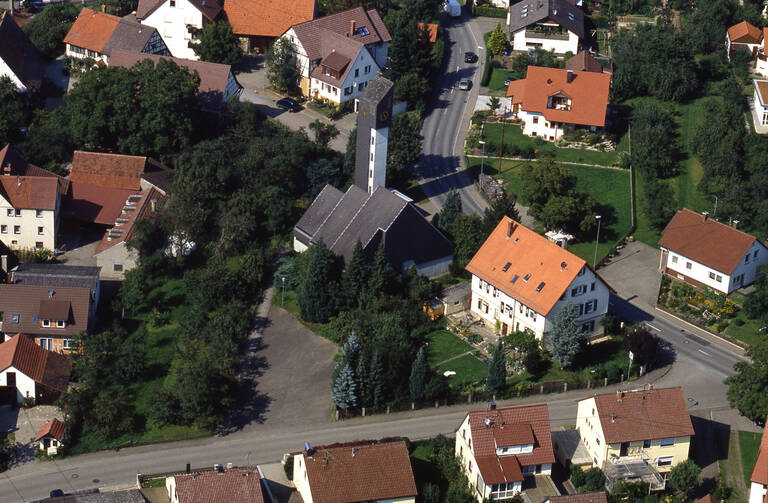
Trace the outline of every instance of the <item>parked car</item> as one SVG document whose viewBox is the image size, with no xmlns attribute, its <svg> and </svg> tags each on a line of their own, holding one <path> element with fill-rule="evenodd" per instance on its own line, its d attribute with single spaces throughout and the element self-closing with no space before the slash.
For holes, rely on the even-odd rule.
<svg viewBox="0 0 768 503">
<path fill-rule="evenodd" d="M 476 63 L 478 60 L 478 55 L 472 52 L 465 52 L 464 61 L 467 63 Z"/>
<path fill-rule="evenodd" d="M 295 112 L 299 110 L 299 105 L 297 101 L 291 98 L 286 97 L 281 99 L 276 102 L 277 107 L 283 110 L 290 112 Z"/>
<path fill-rule="evenodd" d="M 472 81 L 468 79 L 464 79 L 460 80 L 457 87 L 461 90 L 470 90 L 472 86 Z"/>
</svg>

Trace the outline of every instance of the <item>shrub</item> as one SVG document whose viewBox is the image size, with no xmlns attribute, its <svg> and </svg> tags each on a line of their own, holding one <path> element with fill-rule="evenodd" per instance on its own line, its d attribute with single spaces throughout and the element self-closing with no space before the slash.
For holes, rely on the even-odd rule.
<svg viewBox="0 0 768 503">
<path fill-rule="evenodd" d="M 577 489 L 584 486 L 586 478 L 584 471 L 579 467 L 573 467 L 571 471 L 570 481 Z"/>
<path fill-rule="evenodd" d="M 474 333 L 470 333 L 467 337 L 468 342 L 471 344 L 476 344 L 480 343 L 484 339 L 479 335 Z"/>
<path fill-rule="evenodd" d="M 739 318 L 738 318 L 734 320 L 733 321 L 732 323 L 736 326 L 743 326 L 745 322 L 744 321 L 743 319 Z"/>
<path fill-rule="evenodd" d="M 294 455 L 293 457 L 292 455 L 287 457 L 285 462 L 283 466 L 284 471 L 287 478 L 290 482 L 293 478 L 294 460 Z"/>
<path fill-rule="evenodd" d="M 605 375 L 610 381 L 614 381 L 618 380 L 621 374 L 621 370 L 617 364 L 612 361 L 610 361 L 605 364 Z"/>
<path fill-rule="evenodd" d="M 600 468 L 594 467 L 586 471 L 584 475 L 585 479 L 584 488 L 584 492 L 593 492 L 603 490 L 605 487 L 605 476 Z"/>
</svg>

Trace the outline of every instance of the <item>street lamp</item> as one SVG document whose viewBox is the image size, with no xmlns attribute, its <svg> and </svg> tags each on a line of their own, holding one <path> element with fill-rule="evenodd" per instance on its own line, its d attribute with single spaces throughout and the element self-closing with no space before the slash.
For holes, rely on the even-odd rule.
<svg viewBox="0 0 768 503">
<path fill-rule="evenodd" d="M 596 262 L 598 247 L 600 230 L 601 216 L 602 215 L 596 215 L 595 217 L 598 223 L 596 241 L 594 257 L 593 262 L 593 269 L 597 268 L 596 267 Z"/>
<path fill-rule="evenodd" d="M 483 146 L 483 152 L 481 160 L 481 171 L 480 175 L 482 176 L 484 173 L 484 167 L 485 149 L 486 141 L 480 140 L 479 139 L 479 143 Z"/>
<path fill-rule="evenodd" d="M 716 214 L 718 202 L 718 196 L 714 195 L 715 202 L 713 214 L 713 219 L 716 219 Z"/>
<path fill-rule="evenodd" d="M 284 277 L 282 277 L 282 291 L 281 300 L 281 304 L 284 308 L 284 300 L 285 282 L 286 278 Z"/>
</svg>

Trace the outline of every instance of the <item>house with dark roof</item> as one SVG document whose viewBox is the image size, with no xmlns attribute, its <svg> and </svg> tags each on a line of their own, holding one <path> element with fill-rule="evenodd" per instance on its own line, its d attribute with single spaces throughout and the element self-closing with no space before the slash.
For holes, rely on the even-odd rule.
<svg viewBox="0 0 768 503">
<path fill-rule="evenodd" d="M 68 385 L 71 368 L 71 363 L 68 357 L 41 347 L 25 336 L 19 334 L 0 344 L 0 397 L 6 403 L 21 403 L 28 397 L 38 404 L 49 404 L 54 402 L 62 392 L 66 391 Z"/>
<path fill-rule="evenodd" d="M 587 129 L 592 132 L 601 131 L 605 125 L 611 85 L 611 75 L 604 73 L 529 66 L 527 70 L 526 78 L 509 82 L 506 95 L 512 102 L 512 114 L 522 121 L 523 134 L 553 141 L 558 139 L 569 129 Z"/>
<path fill-rule="evenodd" d="M 391 37 L 376 9 L 366 10 L 362 7 L 352 9 L 291 26 L 282 36 L 289 40 L 297 57 L 301 75 L 300 87 L 304 95 L 327 100 L 338 104 L 357 98 L 370 82 L 386 64 Z"/>
<path fill-rule="evenodd" d="M 179 66 L 186 68 L 191 72 L 197 72 L 200 79 L 197 96 L 201 111 L 219 114 L 222 108 L 229 98 L 233 96 L 239 96 L 243 88 L 236 79 L 229 65 L 165 56 L 148 54 L 132 51 L 114 50 L 108 65 L 130 68 L 141 61 L 149 59 L 155 64 L 162 59 L 170 60 Z"/>
<path fill-rule="evenodd" d="M 577 54 L 565 61 L 565 69 L 575 71 L 601 73 L 611 74 L 613 73 L 611 69 L 607 68 L 587 50 L 580 50 Z M 609 64 L 610 60 L 606 58 L 601 58 Z"/>
<path fill-rule="evenodd" d="M 672 277 L 699 287 L 706 288 L 727 295 L 740 288 L 752 284 L 760 273 L 760 267 L 768 262 L 768 248 L 754 236 L 737 229 L 738 220 L 734 220 L 730 226 L 710 218 L 706 212 L 701 214 L 685 208 L 678 211 L 662 232 L 659 244 L 661 251 L 659 268 L 664 273 Z"/>
<path fill-rule="evenodd" d="M 650 385 L 648 389 L 595 395 L 578 402 L 576 427 L 582 443 L 592 459 L 592 465 L 603 470 L 610 485 L 619 480 L 641 480 L 650 484 L 652 490 L 664 489 L 667 475 L 673 467 L 689 458 L 691 442 L 694 432 L 684 395 L 680 387 L 655 389 Z"/>
<path fill-rule="evenodd" d="M 16 87 L 17 91 L 40 91 L 46 66 L 45 58 L 18 25 L 10 12 L 3 10 L 0 14 L 0 77 L 8 77 Z"/>
<path fill-rule="evenodd" d="M 504 217 L 483 244 L 465 268 L 472 274 L 471 284 L 472 288 L 471 311 L 493 327 L 498 322 L 503 336 L 511 332 L 527 331 L 540 340 L 550 331 L 557 313 L 567 304 L 572 304 L 578 311 L 578 321 L 590 336 L 601 334 L 600 322 L 607 312 L 610 288 L 596 272 L 582 259 L 537 233 L 508 217 Z"/>
<path fill-rule="evenodd" d="M 221 7 L 220 0 L 139 0 L 136 15 L 137 20 L 147 26 L 156 28 L 160 33 L 170 52 L 174 57 L 194 60 L 198 59 L 193 47 L 198 41 L 200 34 L 206 24 L 215 20 L 221 13 Z"/>
<path fill-rule="evenodd" d="M 38 442 L 38 449 L 49 455 L 56 455 L 58 448 L 63 446 L 62 442 L 65 431 L 65 424 L 56 418 L 52 418 L 42 425 L 35 438 L 35 442 Z"/>
<path fill-rule="evenodd" d="M 522 0 L 509 6 L 507 21 L 513 50 L 526 52 L 530 49 L 541 48 L 547 51 L 553 51 L 557 54 L 564 54 L 568 52 L 574 54 L 578 52 L 581 41 L 585 39 L 585 28 L 583 11 L 573 3 L 566 0 Z"/>
<path fill-rule="evenodd" d="M 307 443 L 304 451 L 293 454 L 293 482 L 304 503 L 348 503 L 375 502 L 414 503 L 418 494 L 407 448 L 403 441 L 383 442 L 360 442 L 330 446 L 313 447 Z"/>
<path fill-rule="evenodd" d="M 74 336 L 87 331 L 92 327 L 95 320 L 95 298 L 90 287 L 86 286 L 57 287 L 20 283 L 13 284 L 0 284 L 0 311 L 2 315 L 0 329 L 7 339 L 17 334 L 23 334 L 45 349 L 58 352 L 68 353 L 74 349 Z"/>
<path fill-rule="evenodd" d="M 768 432 L 768 427 L 764 427 L 756 462 L 750 477 L 750 488 L 749 503 L 764 503 L 768 498 Z"/>
<path fill-rule="evenodd" d="M 265 484 L 259 467 L 237 467 L 225 468 L 220 465 L 215 469 L 176 474 L 165 478 L 165 485 L 170 503 L 207 503 L 217 501 L 232 503 L 265 503 Z"/>
<path fill-rule="evenodd" d="M 294 250 L 300 252 L 321 241 L 335 254 L 349 261 L 358 241 L 369 256 L 373 256 L 378 246 L 383 245 L 388 262 L 397 271 L 406 274 L 412 265 L 416 266 L 420 274 L 432 277 L 445 273 L 452 262 L 453 245 L 410 201 L 380 185 L 370 194 L 356 185 L 351 186 L 345 193 L 327 184 L 310 206 L 294 228 Z"/>
<path fill-rule="evenodd" d="M 467 477 L 473 494 L 478 501 L 508 499 L 522 492 L 525 478 L 537 475 L 550 475 L 555 458 L 552 444 L 547 406 L 546 404 L 496 409 L 495 405 L 487 410 L 468 412 L 456 431 L 455 452 L 464 473 Z"/>
<path fill-rule="evenodd" d="M 88 288 L 91 293 L 92 301 L 89 312 L 89 316 L 92 320 L 96 315 L 100 294 L 100 282 L 99 267 L 83 266 L 76 266 L 61 264 L 48 264 L 22 263 L 12 268 L 8 274 L 8 284 L 14 284 L 40 286 L 56 288 L 61 287 L 67 287 Z"/>
<path fill-rule="evenodd" d="M 120 49 L 151 54 L 171 55 L 168 48 L 157 30 L 150 26 L 144 26 L 139 22 L 83 8 L 64 39 L 66 56 L 79 59 L 90 58 L 107 63 L 113 50 Z"/>
</svg>

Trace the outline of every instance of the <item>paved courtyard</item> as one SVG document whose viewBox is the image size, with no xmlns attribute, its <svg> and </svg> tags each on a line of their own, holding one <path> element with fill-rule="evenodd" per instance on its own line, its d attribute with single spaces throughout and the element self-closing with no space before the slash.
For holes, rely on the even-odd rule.
<svg viewBox="0 0 768 503">
<path fill-rule="evenodd" d="M 655 306 L 660 284 L 661 275 L 658 271 L 659 255 L 658 249 L 636 241 L 625 246 L 618 255 L 605 265 L 599 268 L 598 273 L 608 284 L 616 290 L 619 295 L 629 301 L 637 299 L 647 306 Z"/>
</svg>

